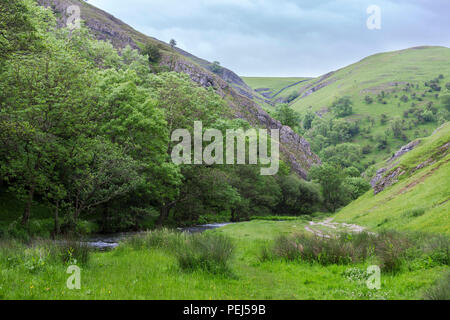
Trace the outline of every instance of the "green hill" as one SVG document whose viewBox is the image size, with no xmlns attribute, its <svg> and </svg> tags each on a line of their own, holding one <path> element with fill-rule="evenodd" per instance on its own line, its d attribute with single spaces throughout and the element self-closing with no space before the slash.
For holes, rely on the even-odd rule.
<svg viewBox="0 0 450 320">
<path fill-rule="evenodd" d="M 387 229 L 412 230 L 450 234 L 450 170 L 450 123 L 446 123 L 436 133 L 425 139 L 421 139 L 417 147 L 404 155 L 399 159 L 388 162 L 387 170 L 383 173 L 378 185 L 383 183 L 387 185 L 392 184 L 377 194 L 372 190 L 340 211 L 336 217 L 337 221 L 352 223 L 368 226 L 371 230 Z"/>
<path fill-rule="evenodd" d="M 314 111 L 329 107 L 335 98 L 348 95 L 354 99 L 355 114 L 380 114 L 386 111 L 400 115 L 402 111 L 395 109 L 390 109 L 394 102 L 399 102 L 399 98 L 395 99 L 395 93 L 399 94 L 407 83 L 415 84 L 411 92 L 422 92 L 429 89 L 424 86 L 424 82 L 431 80 L 443 73 L 448 83 L 450 76 L 450 49 L 445 47 L 429 47 L 425 46 L 372 55 L 358 62 L 310 82 L 302 88 L 300 97 L 292 103 L 292 107 L 299 112 L 305 111 L 311 106 Z M 383 109 L 382 104 L 376 102 L 368 108 L 364 100 L 366 95 L 375 96 L 383 91 L 393 94 L 388 99 L 388 104 Z M 320 86 L 324 86 L 310 92 L 309 89 Z"/>
<path fill-rule="evenodd" d="M 360 160 L 366 168 L 385 159 L 393 152 L 409 141 L 428 136 L 441 124 L 450 119 L 448 109 L 443 108 L 442 96 L 450 93 L 450 49 L 445 47 L 417 47 L 404 50 L 373 55 L 347 67 L 301 84 L 296 88 L 299 97 L 290 103 L 291 108 L 304 118 L 306 114 L 312 115 L 324 122 L 339 118 L 355 126 L 349 137 L 334 139 L 330 136 L 337 133 L 317 128 L 318 121 L 311 129 L 303 127 L 299 132 L 304 133 L 311 143 L 314 151 L 324 158 L 323 149 L 331 145 L 347 142 L 358 144 L 363 150 Z M 333 112 L 332 103 L 343 97 L 348 97 L 352 104 L 352 113 L 337 116 Z M 325 138 L 334 142 L 325 141 Z"/>
<path fill-rule="evenodd" d="M 259 95 L 261 98 L 270 101 L 272 105 L 278 103 L 289 102 L 297 98 L 299 89 L 313 78 L 297 77 L 241 77 L 244 81 L 249 87 L 255 91 L 255 95 Z"/>
</svg>

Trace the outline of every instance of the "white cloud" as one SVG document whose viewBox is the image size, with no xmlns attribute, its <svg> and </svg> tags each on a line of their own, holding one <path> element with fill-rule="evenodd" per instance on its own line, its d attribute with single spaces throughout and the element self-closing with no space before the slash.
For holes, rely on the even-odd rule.
<svg viewBox="0 0 450 320">
<path fill-rule="evenodd" d="M 175 38 L 180 47 L 200 57 L 211 61 L 216 60 L 241 75 L 290 76 L 310 76 L 319 75 L 353 62 L 373 53 L 420 45 L 450 45 L 450 23 L 446 16 L 450 9 L 450 4 L 445 0 L 428 1 L 422 0 L 311 0 L 307 1 L 297 0 L 136 0 L 121 1 L 117 0 L 91 0 L 90 2 L 114 15 L 142 32 L 165 41 Z M 382 29 L 378 31 L 369 31 L 366 27 L 366 8 L 372 4 L 380 5 L 382 12 Z"/>
</svg>

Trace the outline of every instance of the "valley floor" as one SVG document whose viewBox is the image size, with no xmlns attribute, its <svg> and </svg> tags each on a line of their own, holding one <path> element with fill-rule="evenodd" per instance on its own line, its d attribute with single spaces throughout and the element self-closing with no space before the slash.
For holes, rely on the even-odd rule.
<svg viewBox="0 0 450 320">
<path fill-rule="evenodd" d="M 54 263 L 44 263 L 37 268 L 30 268 L 28 263 L 14 264 L 9 259 L 0 259 L 0 299 L 6 299 L 199 299 L 203 300 L 216 299 L 385 299 L 420 299 L 426 289 L 430 287 L 448 268 L 444 266 L 428 265 L 426 261 L 419 262 L 396 274 L 381 274 L 381 290 L 369 290 L 365 283 L 348 276 L 349 269 L 357 268 L 365 271 L 369 264 L 323 266 L 318 264 L 305 262 L 288 262 L 280 260 L 260 262 L 259 256 L 262 247 L 280 234 L 307 233 L 309 228 L 323 232 L 334 232 L 326 225 L 316 225 L 302 219 L 289 221 L 252 221 L 231 225 L 209 232 L 223 234 L 231 237 L 236 244 L 236 253 L 231 268 L 231 275 L 214 275 L 201 271 L 187 272 L 180 270 L 176 259 L 169 250 L 143 248 L 138 250 L 125 245 L 106 253 L 95 252 L 90 261 L 81 271 L 81 290 L 67 290 L 66 283 L 69 276 L 66 272 L 67 265 Z"/>
</svg>

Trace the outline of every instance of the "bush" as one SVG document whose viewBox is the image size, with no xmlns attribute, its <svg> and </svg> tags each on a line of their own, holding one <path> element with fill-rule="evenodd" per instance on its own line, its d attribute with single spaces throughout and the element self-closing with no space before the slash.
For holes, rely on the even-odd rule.
<svg viewBox="0 0 450 320">
<path fill-rule="evenodd" d="M 147 44 L 144 49 L 142 53 L 145 55 L 147 55 L 150 63 L 158 63 L 161 58 L 161 54 L 158 47 L 155 45 L 151 44 Z"/>
<path fill-rule="evenodd" d="M 375 250 L 376 255 L 380 261 L 382 271 L 393 272 L 398 272 L 403 264 L 406 254 L 406 250 L 412 246 L 411 241 L 405 236 L 397 232 L 389 231 L 384 231 L 378 235 L 376 243 Z"/>
<path fill-rule="evenodd" d="M 450 300 L 450 271 L 447 271 L 443 277 L 442 279 L 438 280 L 435 284 L 435 285 L 425 292 L 424 297 L 425 300 Z"/>
<path fill-rule="evenodd" d="M 344 179 L 344 184 L 350 195 L 353 200 L 354 200 L 358 198 L 369 190 L 371 189 L 371 187 L 370 183 L 365 180 L 364 178 L 360 177 L 348 177 Z"/>
<path fill-rule="evenodd" d="M 76 233 L 81 235 L 85 235 L 92 234 L 98 232 L 99 232 L 99 227 L 96 223 L 88 221 L 82 220 L 81 220 L 77 222 L 76 227 Z"/>
<path fill-rule="evenodd" d="M 366 97 L 365 95 L 365 100 L 366 104 L 372 104 L 373 102 L 373 98 L 367 95 Z"/>
<path fill-rule="evenodd" d="M 23 255 L 25 251 L 24 245 L 14 240 L 7 241 L 2 241 L 0 244 L 0 264 L 8 268 L 17 266 L 21 264 L 23 260 Z"/>
<path fill-rule="evenodd" d="M 372 257 L 378 259 L 381 269 L 385 272 L 398 272 L 407 260 L 410 249 L 418 249 L 419 255 L 435 256 L 434 257 L 438 263 L 448 263 L 448 239 L 444 237 L 439 241 L 434 240 L 434 246 L 429 246 L 428 253 L 425 248 L 414 247 L 416 241 L 409 235 L 396 232 L 385 231 L 377 235 L 368 232 L 356 233 L 345 233 L 332 237 L 314 236 L 302 234 L 291 236 L 282 236 L 276 239 L 274 243 L 270 254 L 266 252 L 259 258 L 262 260 L 272 256 L 290 261 L 303 261 L 316 262 L 323 265 L 360 263 Z M 410 258 L 415 259 L 418 255 L 416 254 Z"/>
<path fill-rule="evenodd" d="M 65 264 L 82 264 L 86 265 L 89 261 L 92 249 L 89 245 L 78 240 L 70 239 L 66 240 L 61 240 L 56 246 L 57 253 Z"/>
<path fill-rule="evenodd" d="M 409 217 L 413 217 L 413 218 L 421 216 L 425 214 L 425 209 L 423 208 L 416 208 L 409 210 L 403 213 L 405 214 L 402 215 Z"/>
<path fill-rule="evenodd" d="M 173 231 L 166 229 L 160 229 L 137 235 L 133 237 L 126 239 L 123 243 L 123 245 L 132 247 L 134 249 L 152 248 L 169 249 L 176 249 L 183 240 L 184 235 L 179 232 Z"/>
<path fill-rule="evenodd" d="M 222 70 L 222 68 L 219 61 L 214 61 L 213 64 L 210 65 L 210 70 L 214 73 L 219 74 Z"/>
<path fill-rule="evenodd" d="M 291 261 L 300 260 L 312 262 L 317 262 L 323 265 L 336 264 L 349 264 L 363 261 L 371 255 L 373 251 L 373 236 L 367 233 L 359 234 L 342 234 L 338 236 L 326 238 L 326 237 L 313 236 L 301 234 L 292 237 L 282 236 L 276 239 L 273 248 L 273 256 Z"/>
<path fill-rule="evenodd" d="M 20 220 L 13 221 L 8 227 L 5 233 L 5 237 L 6 236 L 26 242 L 30 242 L 34 238 L 49 238 L 54 226 L 52 219 L 31 219 L 27 225 L 23 225 Z"/>
<path fill-rule="evenodd" d="M 352 104 L 350 97 L 343 97 L 333 102 L 332 106 L 330 108 L 333 113 L 338 117 L 344 117 L 352 114 L 353 113 Z"/>
<path fill-rule="evenodd" d="M 234 245 L 230 239 L 222 235 L 208 234 L 193 234 L 187 236 L 185 240 L 177 249 L 175 253 L 179 265 L 182 270 L 192 271 L 198 269 L 213 273 L 229 273 L 229 262 L 233 255 Z"/>
<path fill-rule="evenodd" d="M 438 235 L 432 236 L 426 235 L 420 242 L 420 249 L 427 257 L 431 258 L 433 262 L 445 265 L 450 265 L 450 239 L 443 235 Z"/>
</svg>

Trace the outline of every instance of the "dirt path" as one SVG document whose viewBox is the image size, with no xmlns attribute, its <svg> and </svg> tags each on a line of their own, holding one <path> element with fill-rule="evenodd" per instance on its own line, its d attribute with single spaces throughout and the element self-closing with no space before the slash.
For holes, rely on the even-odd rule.
<svg viewBox="0 0 450 320">
<path fill-rule="evenodd" d="M 361 233 L 367 229 L 363 227 L 358 225 L 353 224 L 341 223 L 333 222 L 333 218 L 329 218 L 321 222 L 316 222 L 310 221 L 308 226 L 305 226 L 305 230 L 317 236 L 327 238 L 331 238 L 331 234 L 334 234 L 338 232 L 342 232 Z"/>
</svg>

